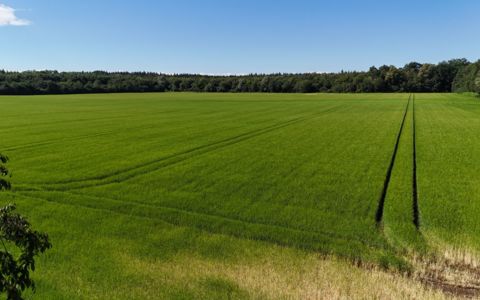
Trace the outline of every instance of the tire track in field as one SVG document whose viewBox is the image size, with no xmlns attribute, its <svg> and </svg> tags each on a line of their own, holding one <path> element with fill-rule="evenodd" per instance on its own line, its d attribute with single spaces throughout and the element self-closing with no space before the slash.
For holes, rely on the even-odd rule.
<svg viewBox="0 0 480 300">
<path fill-rule="evenodd" d="M 416 130 L 415 99 L 415 95 L 413 95 L 412 100 L 412 110 L 413 118 L 412 116 L 413 144 L 413 178 L 412 183 L 413 215 L 413 223 L 418 230 L 420 227 L 420 221 L 418 199 L 417 173 L 417 162 L 416 139 Z"/>
<path fill-rule="evenodd" d="M 45 122 L 31 123 L 25 124 L 25 123 L 12 126 L 4 126 L 0 127 L 0 131 L 9 131 L 13 129 L 25 128 L 32 127 L 46 126 L 60 124 L 78 123 L 89 122 L 97 122 L 115 120 L 124 120 L 127 118 L 135 117 L 130 114 L 126 114 L 128 115 L 98 117 L 96 118 L 88 118 L 72 119 L 58 120 Z M 182 112 L 182 109 L 168 110 L 164 110 L 152 112 L 147 113 L 143 112 L 142 115 L 152 117 L 178 112 Z M 64 111 L 56 113 L 67 114 L 90 113 L 115 113 L 119 111 L 115 110 L 109 110 L 103 111 L 90 110 L 86 111 L 80 111 L 66 112 Z M 52 114 L 50 113 L 40 113 L 36 114 L 30 114 L 26 116 L 35 115 Z M 25 115 L 18 115 L 21 117 L 25 118 Z M 13 115 L 9 117 L 17 117 L 17 115 Z"/>
<path fill-rule="evenodd" d="M 284 246 L 307 248 L 316 248 L 313 250 L 320 250 L 322 239 L 336 240 L 351 246 L 352 240 L 356 244 L 367 248 L 373 251 L 384 250 L 394 250 L 387 244 L 379 244 L 353 236 L 348 236 L 331 232 L 315 230 L 306 230 L 298 228 L 281 225 L 248 221 L 224 216 L 193 211 L 172 207 L 124 201 L 112 198 L 93 196 L 63 191 L 59 191 L 59 193 L 80 197 L 84 197 L 101 200 L 101 202 L 96 201 L 91 203 L 70 202 L 67 200 L 56 200 L 45 197 L 19 192 L 20 196 L 22 197 L 75 207 L 87 208 L 97 210 L 129 216 L 133 216 L 148 219 L 154 221 L 161 221 L 176 226 L 189 227 L 215 234 L 224 234 L 236 237 L 264 241 Z M 292 241 L 288 236 L 281 242 L 281 236 L 274 237 L 267 235 L 279 231 L 296 235 L 302 235 L 298 241 Z M 248 233 L 231 230 L 227 225 L 239 227 Z M 252 233 L 250 227 L 259 227 L 263 229 Z M 106 206 L 100 207 L 98 203 L 116 206 L 117 209 Z M 216 231 L 214 227 L 220 223 L 223 224 Z M 311 243 L 316 243 L 321 244 L 316 246 Z M 190 218 L 194 218 L 193 223 Z"/>
<path fill-rule="evenodd" d="M 388 189 L 390 182 L 392 171 L 394 166 L 399 145 L 405 122 L 408 112 L 412 95 L 410 95 L 407 103 L 398 134 L 396 140 L 393 151 L 387 171 L 382 190 L 378 203 L 378 206 L 375 217 L 375 220 L 378 226 L 382 222 L 385 202 L 386 197 Z"/>
<path fill-rule="evenodd" d="M 61 142 L 67 142 L 80 140 L 95 137 L 107 135 L 112 135 L 120 132 L 117 130 L 112 130 L 106 131 L 90 134 L 79 135 L 71 137 L 65 137 L 61 138 L 49 139 L 37 142 L 21 144 L 19 145 L 12 145 L 1 150 L 3 151 L 10 151 L 19 150 L 44 146 L 50 145 Z M 128 127 L 128 130 L 134 130 L 150 128 L 152 127 L 151 124 L 146 124 L 132 127 Z M 157 116 L 161 114 L 181 111 L 179 110 L 172 110 L 170 111 L 163 111 L 159 114 L 160 113 L 153 113 L 149 115 Z M 105 119 L 91 119 L 92 123 L 93 121 L 102 120 L 102 121 Z M 38 124 L 29 125 L 28 126 L 37 126 Z M 124 120 L 124 117 L 118 117 Z M 57 123 L 61 123 L 63 122 L 54 122 Z M 43 184 L 49 184 L 47 183 L 40 183 Z M 69 123 L 67 121 L 63 123 Z M 118 119 L 116 118 L 110 118 L 113 119 Z"/>
<path fill-rule="evenodd" d="M 221 214 L 210 213 L 171 206 L 154 204 L 141 201 L 128 201 L 110 197 L 90 195 L 78 192 L 70 191 L 58 191 L 56 192 L 79 197 L 86 197 L 103 201 L 114 202 L 124 205 L 149 207 L 153 209 L 161 209 L 174 210 L 182 213 L 200 215 L 215 218 L 220 218 L 237 222 L 241 222 L 249 224 L 277 227 L 308 233 L 314 233 L 324 235 L 336 239 L 347 239 L 345 240 L 353 239 L 360 243 L 373 248 L 383 248 L 387 249 L 388 244 L 380 244 L 360 238 L 356 235 L 352 236 L 316 229 L 311 230 L 303 229 L 297 226 L 288 226 L 277 224 L 271 224 L 263 222 L 253 221 L 243 218 L 237 218 Z M 117 211 L 113 210 L 111 211 L 115 212 Z"/>
<path fill-rule="evenodd" d="M 2 151 L 9 151 L 20 150 L 39 147 L 56 144 L 62 142 L 68 142 L 81 140 L 91 138 L 108 135 L 112 135 L 122 133 L 117 129 L 111 130 L 100 132 L 90 134 L 86 134 L 69 137 L 64 137 L 52 139 L 49 139 L 37 142 L 31 143 L 22 144 L 14 146 L 12 146 L 2 149 Z M 153 127 L 149 124 L 144 124 L 144 125 L 132 127 L 128 127 L 128 130 L 132 130 L 147 129 Z M 44 183 L 47 184 L 49 183 Z"/>
<path fill-rule="evenodd" d="M 21 124 L 13 126 L 3 127 L 0 128 L 0 131 L 7 130 L 15 130 L 21 128 L 37 127 L 42 126 L 46 126 L 59 124 L 76 123 L 90 122 L 103 121 L 108 121 L 118 119 L 124 119 L 124 116 L 117 116 L 119 117 L 115 117 L 91 118 L 78 119 L 68 120 L 60 120 L 48 122 L 31 123 L 27 124 Z"/>
<path fill-rule="evenodd" d="M 61 138 L 49 139 L 37 142 L 14 145 L 3 148 L 2 151 L 11 151 L 32 148 L 44 146 L 66 141 L 74 141 L 94 137 L 113 134 L 119 131 L 115 130 L 110 130 L 108 131 L 98 132 L 96 133 L 79 135 L 71 137 L 65 137 Z M 118 116 L 120 117 L 115 117 L 87 119 L 65 120 L 61 121 L 47 122 L 43 123 L 25 124 L 11 127 L 7 128 L 0 128 L 0 130 L 5 129 L 16 129 L 24 127 L 34 127 L 46 125 L 61 124 L 81 122 L 87 122 L 85 121 L 93 122 L 109 120 L 114 120 L 118 119 L 125 120 L 125 116 Z M 147 128 L 147 125 L 143 125 L 142 127 L 135 127 L 135 129 L 144 127 Z"/>
<path fill-rule="evenodd" d="M 73 189 L 79 189 L 88 187 L 99 186 L 122 182 L 126 180 L 150 173 L 169 166 L 179 163 L 196 156 L 212 152 L 268 133 L 311 119 L 323 114 L 326 114 L 339 109 L 343 107 L 339 105 L 325 110 L 272 125 L 257 129 L 224 139 L 208 144 L 199 146 L 140 164 L 127 169 L 120 170 L 112 173 L 99 176 L 95 176 L 90 178 L 50 183 L 33 184 L 33 190 L 42 190 L 59 191 Z M 24 191 L 29 190 L 21 187 L 18 191 Z"/>
<path fill-rule="evenodd" d="M 90 134 L 81 135 L 70 137 L 68 137 L 53 139 L 46 140 L 39 142 L 24 144 L 8 147 L 1 150 L 3 151 L 9 151 L 20 150 L 39 147 L 44 146 L 55 144 L 59 142 L 67 142 L 81 140 L 90 138 L 97 137 L 114 134 L 118 131 L 115 130 L 109 130 L 111 131 L 107 131 Z"/>
</svg>

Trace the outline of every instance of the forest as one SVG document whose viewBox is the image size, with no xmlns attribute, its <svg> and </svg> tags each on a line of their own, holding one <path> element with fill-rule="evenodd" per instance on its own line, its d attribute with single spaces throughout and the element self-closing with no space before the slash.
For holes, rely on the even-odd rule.
<svg viewBox="0 0 480 300">
<path fill-rule="evenodd" d="M 314 73 L 292 74 L 287 73 L 267 74 L 253 74 L 237 76 L 221 76 L 186 74 L 167 74 L 147 72 L 106 72 L 102 71 L 84 72 L 32 71 L 15 72 L 0 70 L 0 94 L 5 95 L 66 94 L 93 93 L 146 92 L 256 92 L 281 93 L 313 93 L 318 92 L 341 93 L 402 92 L 475 92 L 480 93 L 480 60 L 476 62 L 471 62 L 466 59 L 454 59 L 436 64 L 423 64 L 415 62 L 411 62 L 400 68 L 384 65 L 380 67 L 372 67 L 367 71 L 344 71 L 336 73 Z"/>
</svg>

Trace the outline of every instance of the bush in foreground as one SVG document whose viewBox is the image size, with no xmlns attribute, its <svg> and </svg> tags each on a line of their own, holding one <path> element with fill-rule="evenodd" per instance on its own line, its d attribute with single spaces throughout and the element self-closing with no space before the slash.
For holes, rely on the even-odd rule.
<svg viewBox="0 0 480 300">
<path fill-rule="evenodd" d="M 47 234 L 38 232 L 32 229 L 30 223 L 21 215 L 14 212 L 16 208 L 15 205 L 10 204 L 0 209 L 0 293 L 6 293 L 7 299 L 12 300 L 22 299 L 22 292 L 30 288 L 35 291 L 35 284 L 30 275 L 31 271 L 35 271 L 35 257 L 52 247 Z M 5 165 L 9 159 L 5 156 L 0 154 L 0 176 L 0 190 L 7 190 L 11 188 L 10 182 L 4 178 L 9 175 L 9 171 Z"/>
</svg>

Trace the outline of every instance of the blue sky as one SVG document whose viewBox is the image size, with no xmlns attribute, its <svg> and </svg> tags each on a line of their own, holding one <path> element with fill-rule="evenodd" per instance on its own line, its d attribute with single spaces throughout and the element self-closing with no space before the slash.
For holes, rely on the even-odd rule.
<svg viewBox="0 0 480 300">
<path fill-rule="evenodd" d="M 14 70 L 53 69 L 69 71 L 85 70 L 132 71 L 142 70 L 169 73 L 241 74 L 256 72 L 264 73 L 279 72 L 316 72 L 350 70 L 364 70 L 373 65 L 391 64 L 401 66 L 410 61 L 432 62 L 461 57 L 476 60 L 480 58 L 479 17 L 480 1 L 476 0 L 335 0 L 330 1 L 316 0 L 201 0 L 138 0 L 134 1 L 114 0 L 88 0 L 76 1 L 54 0 L 0 0 L 0 38 L 0 69 Z"/>
</svg>

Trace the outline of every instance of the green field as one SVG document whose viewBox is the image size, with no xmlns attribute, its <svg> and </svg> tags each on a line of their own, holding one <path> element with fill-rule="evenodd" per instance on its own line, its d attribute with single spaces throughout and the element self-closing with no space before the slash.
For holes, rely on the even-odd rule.
<svg viewBox="0 0 480 300">
<path fill-rule="evenodd" d="M 480 249 L 480 141 L 480 102 L 475 96 L 450 94 L 219 94 L 164 93 L 51 96 L 1 96 L 1 152 L 11 157 L 13 191 L 2 195 L 3 202 L 15 202 L 36 227 L 49 233 L 54 248 L 40 258 L 37 271 L 38 297 L 56 299 L 128 298 L 143 299 L 179 298 L 274 298 L 294 296 L 274 290 L 267 282 L 255 285 L 264 272 L 300 279 L 318 255 L 340 257 L 339 265 L 346 262 L 412 272 L 411 255 L 435 256 L 448 250 L 474 254 Z"/>
</svg>

